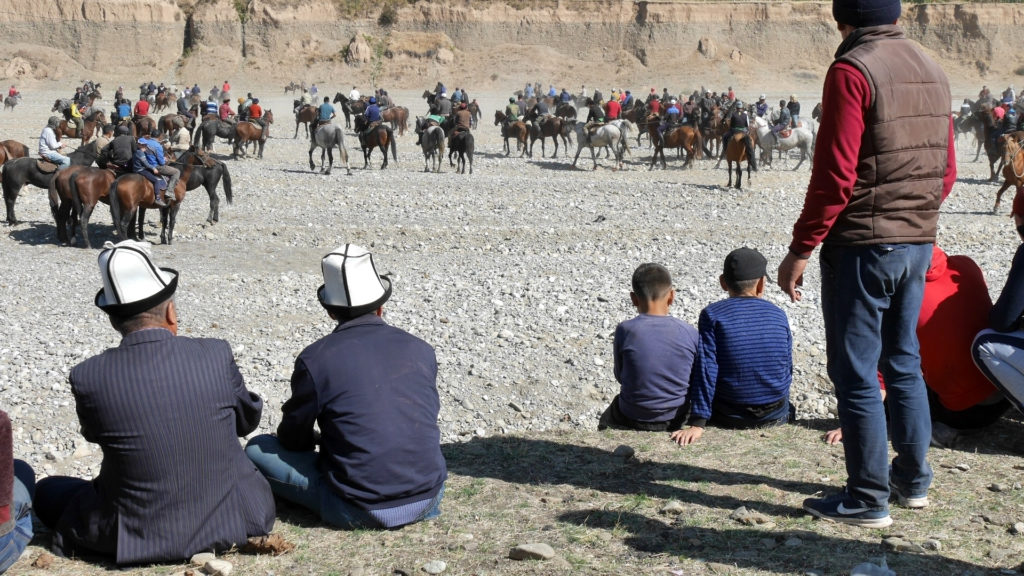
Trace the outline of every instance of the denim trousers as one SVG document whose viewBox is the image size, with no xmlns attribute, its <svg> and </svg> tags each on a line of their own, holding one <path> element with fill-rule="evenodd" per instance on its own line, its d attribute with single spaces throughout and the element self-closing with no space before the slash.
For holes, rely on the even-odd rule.
<svg viewBox="0 0 1024 576">
<path fill-rule="evenodd" d="M 1024 412 L 1024 330 L 1020 330 L 1004 333 L 986 328 L 977 335 L 972 346 L 972 353 L 976 365 L 982 372 L 1003 394 L 1018 411 Z"/>
<path fill-rule="evenodd" d="M 244 452 L 267 479 L 275 496 L 311 510 L 327 523 L 343 529 L 379 529 L 386 528 L 366 510 L 357 506 L 338 495 L 330 486 L 325 473 L 321 471 L 318 464 L 319 454 L 315 451 L 292 451 L 284 449 L 276 436 L 260 435 L 249 440 Z M 441 490 L 416 518 L 413 522 L 434 518 L 440 515 L 440 506 L 444 491 L 443 484 Z"/>
<path fill-rule="evenodd" d="M 31 517 L 32 501 L 35 490 L 35 477 L 34 472 L 28 464 L 20 460 L 14 460 L 14 475 L 13 498 L 10 512 L 16 521 L 13 530 L 0 538 L 0 575 L 17 561 L 33 537 L 32 521 Z"/>
<path fill-rule="evenodd" d="M 931 435 L 931 421 L 926 389 L 921 371 L 916 326 L 923 297 L 925 274 L 930 265 L 932 244 L 883 244 L 860 246 L 840 246 L 825 244 L 820 253 L 822 306 L 826 336 L 828 374 L 835 387 L 848 476 L 847 487 L 849 494 L 873 509 L 888 509 L 889 481 L 907 495 L 925 495 L 934 475 L 926 459 Z M 878 383 L 879 370 L 885 378 L 889 411 L 888 426 Z M 896 455 L 890 466 L 888 460 L 887 429 Z"/>
</svg>

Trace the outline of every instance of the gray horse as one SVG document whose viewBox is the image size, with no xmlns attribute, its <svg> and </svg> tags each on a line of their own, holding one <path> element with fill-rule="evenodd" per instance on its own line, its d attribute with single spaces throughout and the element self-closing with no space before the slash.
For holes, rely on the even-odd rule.
<svg viewBox="0 0 1024 576">
<path fill-rule="evenodd" d="M 445 137 L 444 130 L 439 126 L 430 126 L 423 129 L 421 139 L 421 146 L 425 159 L 425 164 L 424 171 L 429 172 L 432 159 L 433 171 L 440 173 L 445 150 Z"/>
<path fill-rule="evenodd" d="M 764 118 L 755 117 L 754 121 L 757 135 L 756 142 L 763 152 L 762 158 L 767 158 L 770 166 L 772 150 L 779 150 L 783 153 L 795 148 L 799 149 L 801 153 L 800 161 L 793 170 L 797 170 L 806 159 L 810 158 L 815 136 L 810 127 L 804 126 L 801 120 L 801 126 L 793 129 L 787 137 L 781 138 L 779 134 L 774 133 Z"/>
<path fill-rule="evenodd" d="M 329 175 L 333 166 L 333 147 L 337 145 L 341 159 L 345 164 L 347 175 L 351 175 L 348 153 L 344 143 L 344 136 L 342 128 L 338 125 L 332 124 L 325 124 L 318 127 L 311 136 L 309 152 L 309 165 L 311 170 L 315 170 L 315 164 L 312 157 L 314 150 L 318 147 L 322 148 L 321 153 L 321 173 Z M 324 158 L 325 152 L 329 160 L 328 167 L 324 171 Z"/>
</svg>

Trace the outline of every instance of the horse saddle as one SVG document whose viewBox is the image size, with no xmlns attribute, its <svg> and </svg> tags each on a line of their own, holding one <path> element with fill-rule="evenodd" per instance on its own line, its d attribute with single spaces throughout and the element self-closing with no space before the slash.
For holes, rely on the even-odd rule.
<svg viewBox="0 0 1024 576">
<path fill-rule="evenodd" d="M 47 174 L 53 173 L 57 171 L 59 167 L 58 165 L 54 163 L 44 159 L 37 159 L 37 167 L 40 172 Z"/>
<path fill-rule="evenodd" d="M 792 130 L 791 128 L 787 128 L 782 130 L 781 130 L 778 135 L 780 139 L 785 139 L 789 138 L 792 134 Z"/>
</svg>

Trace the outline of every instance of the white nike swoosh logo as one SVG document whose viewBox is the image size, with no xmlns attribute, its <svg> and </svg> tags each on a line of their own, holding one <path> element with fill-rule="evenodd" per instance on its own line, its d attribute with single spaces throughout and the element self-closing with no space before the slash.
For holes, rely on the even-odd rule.
<svg viewBox="0 0 1024 576">
<path fill-rule="evenodd" d="M 869 508 L 865 507 L 851 508 L 846 508 L 845 503 L 841 503 L 836 509 L 838 514 L 845 515 L 850 515 L 863 513 L 869 511 Z"/>
</svg>

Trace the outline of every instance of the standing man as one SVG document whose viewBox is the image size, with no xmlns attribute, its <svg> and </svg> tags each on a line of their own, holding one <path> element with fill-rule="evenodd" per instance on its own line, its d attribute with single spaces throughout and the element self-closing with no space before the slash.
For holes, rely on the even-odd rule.
<svg viewBox="0 0 1024 576">
<path fill-rule="evenodd" d="M 34 504 L 37 517 L 54 532 L 54 550 L 64 554 L 97 554 L 114 558 L 119 565 L 172 561 L 177 563 L 199 552 L 227 549 L 245 543 L 250 536 L 266 535 L 274 525 L 275 507 L 270 487 L 241 450 L 237 439 L 257 429 L 264 403 L 246 388 L 227 341 L 177 336 L 178 320 L 173 299 L 179 273 L 167 268 L 157 268 L 150 258 L 149 244 L 129 241 L 106 244 L 98 259 L 103 284 L 94 301 L 122 337 L 120 344 L 73 367 L 69 378 L 84 439 L 99 444 L 103 454 L 99 475 L 91 481 L 53 475 L 38 482 Z"/>
<path fill-rule="evenodd" d="M 931 433 L 928 399 L 922 375 L 916 328 L 942 200 L 956 179 L 948 80 L 941 68 L 895 25 L 901 11 L 899 0 L 833 0 L 833 15 L 843 39 L 824 82 L 822 118 L 814 166 L 801 215 L 795 224 L 789 252 L 779 267 L 777 283 L 794 301 L 799 300 L 805 264 L 816 246 L 820 243 L 821 297 L 827 345 L 827 370 L 836 390 L 848 477 L 845 489 L 836 495 L 804 500 L 803 509 L 822 519 L 868 527 L 890 526 L 889 498 L 907 507 L 925 507 L 933 473 L 926 459 Z M 878 384 L 878 371 L 884 378 L 889 398 L 892 446 L 897 454 L 890 464 L 887 449 L 887 423 Z"/>
<path fill-rule="evenodd" d="M 316 512 L 326 523 L 346 529 L 389 529 L 439 516 L 447 473 L 438 428 L 439 399 L 436 387 L 437 365 L 433 348 L 424 341 L 384 322 L 382 306 L 392 294 L 391 280 L 377 274 L 371 254 L 364 248 L 346 243 L 321 259 L 325 284 L 318 289 L 317 297 L 331 319 L 338 322 L 332 333 L 309 345 L 297 358 L 291 380 L 291 397 L 282 407 L 283 413 L 276 437 L 263 434 L 252 439 L 244 450 L 266 477 L 277 496 Z M 314 431 L 314 423 L 320 428 L 319 438 Z"/>
</svg>

